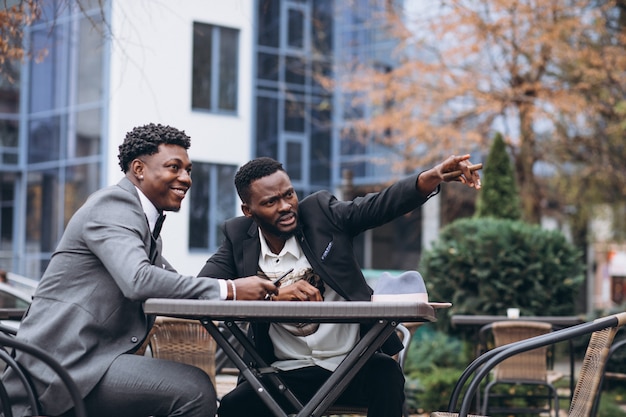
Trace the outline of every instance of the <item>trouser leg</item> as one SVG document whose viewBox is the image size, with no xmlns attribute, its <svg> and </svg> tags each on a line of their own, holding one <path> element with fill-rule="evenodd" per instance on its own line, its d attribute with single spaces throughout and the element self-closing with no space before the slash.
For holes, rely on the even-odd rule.
<svg viewBox="0 0 626 417">
<path fill-rule="evenodd" d="M 368 407 L 368 417 L 401 417 L 404 400 L 404 377 L 401 369 L 397 361 L 387 355 L 377 353 L 368 361 L 351 382 L 344 393 L 337 400 L 337 404 L 364 406 Z M 248 382 L 244 381 L 233 390 L 222 398 L 218 411 L 219 417 L 270 417 L 274 416 Z M 323 383 L 327 380 L 331 373 L 324 369 L 317 367 L 309 367 L 280 373 L 280 377 L 294 394 L 298 397 L 303 404 L 309 400 Z M 268 384 L 270 392 L 287 413 L 295 412 L 281 396 Z"/>
<path fill-rule="evenodd" d="M 337 404 L 354 405 L 365 405 L 368 409 L 368 417 L 402 417 L 403 409 L 405 398 L 404 391 L 405 379 L 401 368 L 396 360 L 389 356 L 381 353 L 376 353 L 358 373 L 338 400 Z"/>
<path fill-rule="evenodd" d="M 137 355 L 125 354 L 116 359 L 100 381 L 85 399 L 88 415 L 92 417 L 141 417 L 156 416 L 213 417 L 216 413 L 217 403 L 215 390 L 209 376 L 199 368 L 180 363 Z"/>
</svg>

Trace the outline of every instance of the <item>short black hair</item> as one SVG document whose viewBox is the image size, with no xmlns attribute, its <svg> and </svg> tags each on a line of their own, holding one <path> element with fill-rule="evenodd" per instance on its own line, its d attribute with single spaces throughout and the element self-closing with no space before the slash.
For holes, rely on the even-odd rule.
<svg viewBox="0 0 626 417">
<path fill-rule="evenodd" d="M 136 127 L 126 134 L 124 141 L 119 147 L 119 155 L 118 153 L 119 164 L 124 174 L 128 171 L 131 162 L 138 157 L 144 155 L 151 155 L 157 153 L 159 144 L 169 144 L 178 145 L 186 149 L 190 148 L 190 138 L 184 132 L 173 127 L 159 124 L 150 123 L 145 125 Z"/>
<path fill-rule="evenodd" d="M 281 163 L 269 157 L 260 157 L 252 160 L 240 167 L 235 176 L 234 181 L 239 196 L 244 203 L 248 203 L 250 196 L 250 186 L 252 182 L 259 179 L 270 175 L 278 171 L 286 171 Z"/>
</svg>

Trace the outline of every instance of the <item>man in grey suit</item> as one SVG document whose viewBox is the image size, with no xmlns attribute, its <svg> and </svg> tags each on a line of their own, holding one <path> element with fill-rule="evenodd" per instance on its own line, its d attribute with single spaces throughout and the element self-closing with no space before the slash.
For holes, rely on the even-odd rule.
<svg viewBox="0 0 626 417">
<path fill-rule="evenodd" d="M 289 177 L 280 163 L 270 158 L 257 158 L 241 167 L 235 177 L 235 184 L 242 202 L 243 217 L 228 220 L 223 227 L 225 240 L 217 252 L 209 259 L 199 275 L 223 278 L 243 277 L 261 272 L 272 279 L 293 269 L 281 282 L 280 291 L 272 300 L 313 301 L 369 301 L 372 291 L 365 280 L 353 252 L 353 238 L 365 230 L 382 225 L 422 205 L 437 192 L 446 172 L 458 171 L 462 174 L 454 179 L 471 187 L 480 188 L 479 173 L 469 171 L 469 155 L 451 156 L 435 167 L 397 182 L 379 193 L 374 193 L 348 201 L 339 201 L 327 191 L 317 192 L 299 201 Z M 339 324 L 323 323 L 318 326 L 305 323 L 301 325 L 252 323 L 250 327 L 252 339 L 264 360 L 278 370 L 286 385 L 303 401 L 308 401 L 357 342 L 363 329 L 352 323 Z M 404 398 L 404 377 L 398 364 L 391 356 L 402 348 L 400 340 L 394 335 L 382 347 L 383 352 L 374 355 L 349 385 L 337 403 L 368 406 L 368 417 L 401 417 Z M 242 381 L 233 391 L 223 397 L 218 412 L 220 417 L 272 416 L 270 412 L 246 381 Z"/>
<path fill-rule="evenodd" d="M 119 149 L 119 162 L 125 177 L 117 184 L 94 193 L 70 220 L 37 289 L 31 306 L 21 324 L 16 338 L 47 351 L 65 367 L 80 388 L 90 417 L 170 416 L 209 417 L 215 415 L 217 405 L 215 391 L 208 376 L 196 367 L 134 354 L 145 339 L 154 321 L 143 312 L 142 302 L 150 297 L 216 299 L 250 299 L 262 299 L 268 294 L 278 293 L 276 287 L 268 280 L 252 275 L 236 282 L 178 275 L 161 255 L 161 240 L 158 234 L 164 211 L 178 211 L 191 183 L 191 163 L 187 151 L 191 140 L 185 133 L 169 126 L 149 124 L 130 130 Z M 18 358 L 33 376 L 39 399 L 47 416 L 72 415 L 72 402 L 58 378 L 50 373 L 43 364 L 23 355 Z M 13 395 L 19 392 L 19 383 L 13 372 L 9 371 L 2 377 Z M 17 416 L 32 415 L 25 402 L 18 401 L 13 405 Z"/>
</svg>

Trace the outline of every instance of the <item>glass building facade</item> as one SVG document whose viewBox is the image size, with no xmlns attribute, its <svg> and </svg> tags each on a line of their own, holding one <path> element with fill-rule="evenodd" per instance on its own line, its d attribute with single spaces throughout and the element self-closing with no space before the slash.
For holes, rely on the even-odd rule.
<svg viewBox="0 0 626 417">
<path fill-rule="evenodd" d="M 342 93 L 340 84 L 329 91 L 321 85 L 320 80 L 343 76 L 341 69 L 354 62 L 364 63 L 385 71 L 393 66 L 392 52 L 396 44 L 386 34 L 379 15 L 388 2 L 377 0 L 342 1 L 332 0 L 257 0 L 255 121 L 253 139 L 255 156 L 269 156 L 283 162 L 300 198 L 321 189 L 328 189 L 338 193 L 342 190 L 343 176 L 349 171 L 354 188 L 342 197 L 352 198 L 367 192 L 380 190 L 384 184 L 393 179 L 392 164 L 395 152 L 377 144 L 374 138 L 364 140 L 352 136 L 347 126 L 352 118 L 366 116 L 377 109 L 365 106 L 356 107 L 348 94 Z M 367 268 L 416 269 L 421 249 L 421 209 L 358 237 L 355 243 L 355 250 L 361 265 Z"/>
<path fill-rule="evenodd" d="M 315 191 L 332 187 L 332 95 L 319 84 L 316 74 L 328 74 L 331 66 L 333 50 L 334 0 L 257 0 L 256 49 L 256 98 L 253 148 L 256 156 L 268 156 L 283 162 L 299 195 L 307 195 Z"/>
<path fill-rule="evenodd" d="M 102 186 L 102 163 L 105 135 L 103 122 L 106 112 L 104 97 L 106 88 L 104 59 L 107 42 L 103 35 L 103 14 L 98 1 L 94 0 L 92 5 L 83 1 L 84 11 L 70 2 L 43 1 L 41 18 L 25 32 L 24 41 L 32 56 L 25 64 L 14 63 L 15 75 L 12 83 L 6 75 L 0 82 L 0 177 L 2 184 L 0 207 L 0 267 L 34 277 L 40 277 L 70 217 L 91 193 Z"/>
<path fill-rule="evenodd" d="M 336 0 L 254 0 L 252 68 L 241 68 L 237 48 L 242 31 L 210 22 L 190 21 L 189 37 L 191 81 L 188 111 L 198 115 L 237 117 L 240 97 L 237 80 L 251 71 L 253 79 L 253 114 L 250 133 L 252 156 L 270 156 L 283 162 L 300 197 L 324 189 L 339 192 L 344 171 L 350 170 L 355 188 L 348 197 L 377 190 L 392 178 L 389 163 L 381 164 L 376 160 L 388 160 L 389 152 L 373 143 L 357 140 L 342 128 L 352 117 L 366 115 L 376 109 L 355 106 L 339 89 L 324 89 L 321 80 L 334 77 L 343 60 L 357 59 L 384 69 L 393 65 L 390 59 L 393 44 L 376 25 L 376 15 L 385 2 L 381 0 L 340 1 Z M 71 216 L 92 192 L 106 185 L 107 155 L 112 155 L 108 141 L 110 48 L 109 31 L 111 0 L 81 0 L 80 5 L 64 0 L 46 0 L 41 18 L 25 32 L 24 41 L 33 55 L 25 64 L 15 63 L 0 81 L 0 268 L 39 279 Z M 221 241 L 221 221 L 238 213 L 239 202 L 231 187 L 236 164 L 194 159 L 194 185 L 191 192 L 186 247 L 187 253 L 211 253 Z M 355 247 L 364 268 L 415 268 L 420 249 L 421 211 L 417 211 L 360 237 Z"/>
</svg>

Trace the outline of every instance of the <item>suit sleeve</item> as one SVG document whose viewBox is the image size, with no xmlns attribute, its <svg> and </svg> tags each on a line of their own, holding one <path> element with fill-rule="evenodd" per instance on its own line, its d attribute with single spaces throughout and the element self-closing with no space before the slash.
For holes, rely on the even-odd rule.
<svg viewBox="0 0 626 417">
<path fill-rule="evenodd" d="M 321 212 L 326 213 L 327 219 L 339 229 L 348 233 L 353 237 L 367 230 L 383 225 L 407 213 L 424 204 L 431 196 L 425 197 L 416 189 L 418 174 L 415 174 L 401 180 L 377 193 L 370 193 L 364 196 L 358 197 L 351 201 L 340 201 L 327 192 L 319 193 L 318 204 L 326 206 L 321 208 Z M 318 209 L 313 209 L 312 213 L 317 213 Z M 311 215 L 307 211 L 306 215 Z"/>
<path fill-rule="evenodd" d="M 224 240 L 216 253 L 209 258 L 199 273 L 197 277 L 206 277 L 230 279 L 235 278 L 239 276 L 234 255 L 234 248 L 231 237 L 230 226 L 230 222 L 228 221 L 224 223 Z"/>
<path fill-rule="evenodd" d="M 184 276 L 168 269 L 168 265 L 152 265 L 148 259 L 149 231 L 145 217 L 139 206 L 133 203 L 132 196 L 125 193 L 117 193 L 92 206 L 91 210 L 84 210 L 82 238 L 89 249 L 95 256 L 90 262 L 100 262 L 107 270 L 126 298 L 138 301 L 153 297 L 166 298 L 190 298 L 219 299 L 219 283 L 213 280 L 199 279 L 189 276 Z"/>
</svg>

